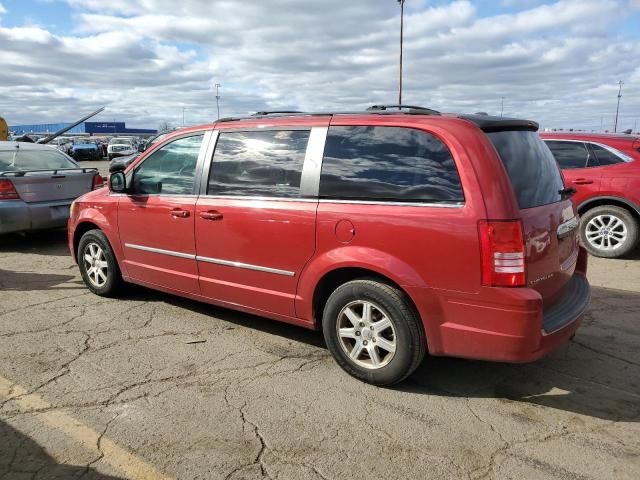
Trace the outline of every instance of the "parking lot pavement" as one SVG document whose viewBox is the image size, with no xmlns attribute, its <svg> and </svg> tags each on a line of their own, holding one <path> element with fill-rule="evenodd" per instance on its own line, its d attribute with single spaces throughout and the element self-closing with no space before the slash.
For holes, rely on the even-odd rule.
<svg viewBox="0 0 640 480">
<path fill-rule="evenodd" d="M 317 333 L 131 286 L 122 300 L 103 299 L 87 292 L 67 252 L 64 232 L 0 238 L 0 478 L 83 478 L 315 479 L 386 478 L 410 479 L 483 478 L 639 479 L 640 470 L 640 254 L 636 260 L 592 260 L 588 275 L 594 286 L 592 307 L 573 343 L 547 359 L 529 365 L 506 365 L 456 359 L 430 358 L 404 383 L 392 389 L 376 388 L 351 379 L 333 362 Z"/>
<path fill-rule="evenodd" d="M 101 161 L 82 161 L 78 162 L 81 167 L 88 168 L 97 168 L 101 175 L 106 177 L 108 174 L 109 163 L 106 158 Z"/>
</svg>

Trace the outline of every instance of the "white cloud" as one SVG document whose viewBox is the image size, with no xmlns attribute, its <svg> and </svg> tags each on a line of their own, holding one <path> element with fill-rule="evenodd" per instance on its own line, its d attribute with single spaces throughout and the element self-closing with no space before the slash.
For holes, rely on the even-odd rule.
<svg viewBox="0 0 640 480">
<path fill-rule="evenodd" d="M 293 0 L 245 1 L 153 0 L 67 0 L 76 11 L 77 31 L 58 36 L 41 27 L 0 28 L 0 87 L 0 111 L 13 122 L 69 119 L 102 103 L 109 104 L 103 119 L 121 118 L 137 124 L 154 126 L 163 118 L 179 124 L 185 104 L 187 122 L 210 121 L 215 114 L 214 82 L 222 83 L 222 115 L 228 115 L 270 108 L 293 108 L 315 110 L 361 108 L 374 103 L 396 103 L 399 12 L 396 2 L 328 0 L 304 3 Z M 549 5 L 518 1 L 526 10 L 484 18 L 471 1 L 460 0 L 436 6 L 414 2 L 405 11 L 405 102 L 451 111 L 499 111 L 501 97 L 505 96 L 505 113 L 537 119 L 550 126 L 598 127 L 602 115 L 612 125 L 619 78 L 625 81 L 623 120 L 640 114 L 638 103 L 640 69 L 632 60 L 640 49 L 639 39 L 609 33 L 621 19 L 621 3 L 611 0 L 562 0 Z"/>
<path fill-rule="evenodd" d="M 2 3 L 0 3 L 0 15 L 2 15 L 6 13 L 7 13 L 7 11 L 5 7 L 4 7 Z"/>
</svg>

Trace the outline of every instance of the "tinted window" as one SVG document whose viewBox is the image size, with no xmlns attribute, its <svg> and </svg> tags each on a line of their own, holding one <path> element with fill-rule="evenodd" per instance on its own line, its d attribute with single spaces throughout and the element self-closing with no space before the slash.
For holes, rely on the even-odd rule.
<svg viewBox="0 0 640 480">
<path fill-rule="evenodd" d="M 219 134 L 212 165 L 208 189 L 208 194 L 218 194 L 246 196 L 298 197 L 300 192 L 300 181 L 310 130 L 287 131 L 225 132 Z"/>
<path fill-rule="evenodd" d="M 548 141 L 546 143 L 549 148 L 562 169 L 583 168 L 587 167 L 588 155 L 588 150 L 583 142 Z"/>
<path fill-rule="evenodd" d="M 76 168 L 77 166 L 65 156 L 53 148 L 45 150 L 30 150 L 22 148 L 9 151 L 0 151 L 0 171 L 17 170 L 17 171 L 26 170 L 56 169 L 63 168 Z"/>
<path fill-rule="evenodd" d="M 145 160 L 135 171 L 133 181 L 133 189 L 135 193 L 148 194 L 174 194 L 179 195 L 192 194 L 195 174 L 195 170 L 203 135 L 197 135 L 176 140 L 162 147 Z"/>
<path fill-rule="evenodd" d="M 506 169 L 521 209 L 529 208 L 557 202 L 561 200 L 560 190 L 564 188 L 562 178 L 557 164 L 553 155 L 549 149 L 535 132 L 525 131 L 501 131 L 487 134 L 494 145 Z"/>
<path fill-rule="evenodd" d="M 414 129 L 395 127 L 342 126 L 330 128 L 326 142 L 320 184 L 320 197 L 326 198 L 410 202 L 463 202 L 463 194 L 458 174 L 451 154 L 445 145 L 433 135 Z"/>
<path fill-rule="evenodd" d="M 612 152 L 598 145 L 594 144 L 590 144 L 591 148 L 595 155 L 599 164 L 602 166 L 615 164 L 623 162 L 624 160 Z"/>
</svg>

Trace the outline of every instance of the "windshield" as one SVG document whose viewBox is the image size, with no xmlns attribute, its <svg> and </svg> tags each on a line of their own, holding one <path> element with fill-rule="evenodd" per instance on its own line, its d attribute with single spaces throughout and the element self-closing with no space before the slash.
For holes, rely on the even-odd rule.
<svg viewBox="0 0 640 480">
<path fill-rule="evenodd" d="M 77 165 L 56 150 L 34 150 L 16 149 L 9 151 L 5 150 L 0 152 L 0 171 L 12 171 L 35 170 L 70 168 L 77 168 Z"/>
<path fill-rule="evenodd" d="M 560 192 L 564 187 L 562 177 L 556 161 L 552 153 L 536 132 L 528 131 L 498 131 L 487 134 L 497 151 L 506 169 L 521 210 L 557 202 L 562 199 Z"/>
<path fill-rule="evenodd" d="M 126 144 L 130 145 L 131 144 L 131 140 L 127 138 L 114 138 L 110 140 L 109 144 Z"/>
</svg>

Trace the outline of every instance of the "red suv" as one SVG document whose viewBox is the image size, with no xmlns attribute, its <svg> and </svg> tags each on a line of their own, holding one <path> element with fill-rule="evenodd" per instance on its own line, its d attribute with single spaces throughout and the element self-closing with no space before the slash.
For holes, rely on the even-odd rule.
<svg viewBox="0 0 640 480">
<path fill-rule="evenodd" d="M 627 255 L 637 247 L 640 235 L 640 138 L 636 136 L 569 132 L 545 132 L 540 135 L 549 147 L 560 165 L 567 183 L 576 189 L 575 200 L 581 219 L 581 242 L 591 254 L 601 257 L 615 258 Z"/>
<path fill-rule="evenodd" d="M 535 122 L 478 115 L 442 115 L 432 110 L 412 107 L 398 111 L 382 106 L 366 112 L 337 114 L 262 114 L 247 118 L 233 118 L 172 133 L 139 157 L 125 170 L 112 173 L 107 188 L 85 195 L 75 202 L 69 224 L 69 246 L 88 288 L 98 295 L 113 296 L 124 281 L 309 328 L 322 329 L 329 351 L 348 373 L 372 384 L 387 385 L 404 380 L 420 363 L 425 353 L 510 362 L 534 361 L 572 338 L 589 303 L 590 288 L 585 276 L 587 255 L 577 242 L 577 215 L 553 156 L 538 135 Z"/>
</svg>

